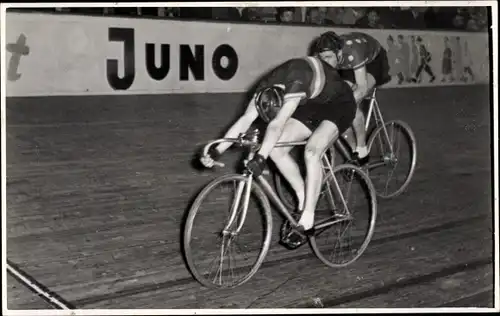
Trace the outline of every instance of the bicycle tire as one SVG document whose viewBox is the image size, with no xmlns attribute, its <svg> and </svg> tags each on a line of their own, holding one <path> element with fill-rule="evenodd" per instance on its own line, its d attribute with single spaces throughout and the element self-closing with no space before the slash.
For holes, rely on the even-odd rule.
<svg viewBox="0 0 500 316">
<path fill-rule="evenodd" d="M 234 288 L 247 282 L 257 271 L 262 264 L 270 246 L 272 229 L 272 222 L 271 207 L 269 201 L 262 188 L 256 183 L 252 181 L 252 191 L 262 204 L 262 213 L 265 224 L 264 226 L 266 230 L 264 240 L 262 244 L 260 252 L 257 259 L 249 272 L 236 283 L 227 286 L 214 284 L 205 279 L 196 267 L 193 258 L 190 244 L 194 220 L 203 201 L 213 189 L 224 182 L 235 181 L 243 181 L 246 179 L 243 175 L 235 174 L 229 174 L 217 178 L 208 183 L 197 196 L 192 205 L 189 211 L 184 230 L 183 248 L 187 264 L 190 272 L 197 281 L 208 288 Z"/>
<path fill-rule="evenodd" d="M 416 138 L 413 132 L 408 124 L 402 121 L 398 120 L 387 121 L 384 125 L 381 125 L 375 128 L 370 135 L 368 142 L 368 151 L 371 153 L 373 145 L 377 137 L 377 135 L 383 131 L 383 126 L 389 127 L 391 125 L 398 128 L 403 134 L 406 140 L 409 141 L 409 145 L 411 158 L 410 168 L 402 185 L 398 189 L 393 192 L 388 194 L 384 194 L 377 188 L 376 181 L 371 177 L 377 192 L 377 195 L 381 198 L 385 199 L 389 199 L 401 195 L 405 191 L 409 184 L 414 174 L 416 166 L 417 157 L 417 153 Z M 385 139 L 385 135 L 381 136 Z"/>
<path fill-rule="evenodd" d="M 368 175 L 359 167 L 349 164 L 342 164 L 333 168 L 333 173 L 336 174 L 336 173 L 346 169 L 354 171 L 358 175 L 362 182 L 362 184 L 367 191 L 369 203 L 370 203 L 370 217 L 368 229 L 360 246 L 355 257 L 345 263 L 335 263 L 327 259 L 318 246 L 316 235 L 310 237 L 309 241 L 313 251 L 318 258 L 326 265 L 333 268 L 340 268 L 348 266 L 357 260 L 366 250 L 373 236 L 375 228 L 377 215 L 377 197 L 375 189 Z M 323 182 L 325 184 L 333 178 L 332 173 L 328 173 Z M 335 223 L 325 230 L 337 225 Z"/>
</svg>

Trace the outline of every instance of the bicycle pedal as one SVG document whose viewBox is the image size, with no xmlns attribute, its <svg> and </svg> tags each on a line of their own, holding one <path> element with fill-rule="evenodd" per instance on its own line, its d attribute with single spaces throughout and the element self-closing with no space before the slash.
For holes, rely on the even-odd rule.
<svg viewBox="0 0 500 316">
<path fill-rule="evenodd" d="M 296 231 L 291 231 L 286 237 L 281 239 L 280 243 L 290 250 L 294 250 L 300 247 L 306 243 L 307 243 L 308 239 L 307 235 L 300 233 Z"/>
<path fill-rule="evenodd" d="M 370 156 L 368 155 L 360 159 L 357 153 L 354 153 L 352 159 L 347 162 L 357 166 L 360 167 L 366 166 L 370 160 Z"/>
<path fill-rule="evenodd" d="M 358 162 L 360 166 L 364 166 L 367 165 L 370 159 L 369 155 L 365 156 L 364 158 L 360 158 L 359 157 Z"/>
</svg>

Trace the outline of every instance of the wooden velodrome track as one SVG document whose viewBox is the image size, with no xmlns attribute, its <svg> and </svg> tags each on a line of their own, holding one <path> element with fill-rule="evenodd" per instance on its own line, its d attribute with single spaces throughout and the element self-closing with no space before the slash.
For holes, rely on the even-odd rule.
<svg viewBox="0 0 500 316">
<path fill-rule="evenodd" d="M 129 96 L 18 98 L 7 100 L 7 256 L 10 264 L 76 309 L 276 308 L 319 307 L 341 308 L 480 307 L 493 307 L 493 252 L 491 112 L 488 86 L 381 90 L 378 96 L 385 119 L 400 119 L 410 123 L 418 142 L 418 159 L 416 173 L 406 193 L 393 200 L 380 200 L 376 231 L 368 250 L 358 261 L 347 268 L 337 269 L 328 268 L 317 259 L 307 245 L 295 251 L 287 250 L 277 243 L 280 218 L 275 212 L 273 241 L 263 266 L 249 282 L 235 289 L 215 291 L 204 288 L 191 277 L 181 255 L 181 226 L 190 201 L 200 188 L 211 179 L 233 169 L 197 170 L 191 164 L 192 157 L 204 142 L 217 137 L 240 111 L 241 95 Z M 8 275 L 8 309 L 55 308 Z M 226 163 L 237 159 L 237 155 L 230 153 L 222 158 Z"/>
</svg>

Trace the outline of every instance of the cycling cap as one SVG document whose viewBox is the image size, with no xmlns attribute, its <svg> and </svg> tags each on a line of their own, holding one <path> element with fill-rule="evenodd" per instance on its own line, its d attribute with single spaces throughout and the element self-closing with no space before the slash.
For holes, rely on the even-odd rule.
<svg viewBox="0 0 500 316">
<path fill-rule="evenodd" d="M 268 123 L 275 118 L 278 113 L 284 102 L 284 98 L 285 92 L 281 87 L 275 86 L 271 86 L 273 87 L 268 87 L 261 90 L 257 94 L 255 101 L 256 106 L 260 116 L 266 123 Z"/>
<path fill-rule="evenodd" d="M 343 41 L 340 37 L 339 35 L 332 31 L 328 31 L 320 35 L 315 44 L 315 49 L 316 53 L 320 53 L 326 51 L 332 51 L 336 53 L 337 52 L 343 47 Z"/>
</svg>

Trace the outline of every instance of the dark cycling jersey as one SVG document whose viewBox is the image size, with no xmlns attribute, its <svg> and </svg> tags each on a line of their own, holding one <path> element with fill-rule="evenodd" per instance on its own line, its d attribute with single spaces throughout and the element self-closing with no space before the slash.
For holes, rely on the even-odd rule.
<svg viewBox="0 0 500 316">
<path fill-rule="evenodd" d="M 285 91 L 285 98 L 293 96 L 297 96 L 302 99 L 291 117 L 302 123 L 312 131 L 316 129 L 324 121 L 331 121 L 336 125 L 340 134 L 347 130 L 354 118 L 356 111 L 356 103 L 351 89 L 347 83 L 340 77 L 338 71 L 325 62 L 316 57 L 304 57 L 290 60 L 278 66 L 269 73 L 259 82 L 258 89 L 266 88 L 275 85 L 281 85 Z M 276 109 L 270 107 L 266 109 L 259 107 L 260 111 L 269 119 L 272 119 L 277 113 Z"/>
<path fill-rule="evenodd" d="M 366 34 L 358 32 L 351 32 L 340 36 L 344 41 L 344 47 L 342 50 L 342 56 L 336 68 L 344 70 L 351 69 L 357 69 L 373 61 L 378 55 L 381 49 L 380 43 L 374 38 Z"/>
<path fill-rule="evenodd" d="M 289 60 L 279 65 L 261 79 L 257 86 L 257 90 L 275 85 L 284 87 L 285 93 L 285 98 L 298 96 L 302 98 L 302 101 L 314 99 L 319 102 L 327 102 L 338 95 L 342 91 L 341 86 L 344 83 L 337 71 L 324 62 L 317 58 L 313 57 L 305 57 L 303 58 L 297 58 Z"/>
</svg>

